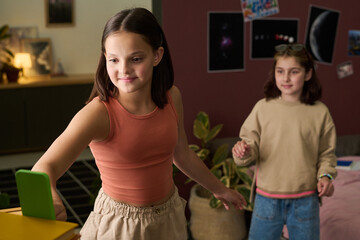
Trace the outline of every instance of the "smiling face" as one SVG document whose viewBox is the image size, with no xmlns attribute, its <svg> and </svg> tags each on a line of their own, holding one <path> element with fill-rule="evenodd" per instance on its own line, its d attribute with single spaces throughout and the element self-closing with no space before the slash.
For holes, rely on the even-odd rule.
<svg viewBox="0 0 360 240">
<path fill-rule="evenodd" d="M 141 35 L 134 33 L 122 31 L 109 35 L 105 42 L 105 50 L 106 66 L 108 74 L 113 84 L 118 88 L 120 95 L 126 93 L 131 93 L 139 91 L 144 91 L 149 95 L 151 91 L 151 84 L 153 71 L 153 67 L 157 65 L 161 60 L 163 53 L 163 48 L 161 47 L 155 51 L 152 48 L 144 39 Z"/>
<path fill-rule="evenodd" d="M 288 56 L 286 57 L 278 57 L 275 67 L 275 79 L 277 88 L 281 91 L 281 96 L 285 101 L 294 102 L 299 101 L 305 81 L 308 81 L 312 75 L 312 71 L 306 72 L 304 67 L 303 67 L 297 62 L 295 57 Z"/>
</svg>

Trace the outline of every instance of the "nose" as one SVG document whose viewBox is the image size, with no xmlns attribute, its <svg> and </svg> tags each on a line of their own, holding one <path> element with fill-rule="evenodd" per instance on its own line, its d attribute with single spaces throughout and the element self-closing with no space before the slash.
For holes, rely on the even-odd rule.
<svg viewBox="0 0 360 240">
<path fill-rule="evenodd" d="M 130 71 L 130 64 L 126 61 L 120 61 L 119 63 L 119 67 L 118 69 L 121 73 L 126 74 L 128 74 Z"/>
<path fill-rule="evenodd" d="M 290 80 L 290 72 L 287 72 L 284 76 L 284 80 L 285 82 L 289 82 Z"/>
</svg>

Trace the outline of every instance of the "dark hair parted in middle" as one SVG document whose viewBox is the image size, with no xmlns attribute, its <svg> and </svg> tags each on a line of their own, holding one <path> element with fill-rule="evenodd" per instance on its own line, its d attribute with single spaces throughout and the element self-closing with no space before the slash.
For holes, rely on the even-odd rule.
<svg viewBox="0 0 360 240">
<path fill-rule="evenodd" d="M 151 91 L 152 100 L 159 108 L 163 108 L 166 103 L 168 102 L 166 93 L 173 85 L 174 79 L 174 75 L 171 57 L 165 36 L 161 27 L 152 13 L 144 8 L 135 8 L 121 11 L 109 19 L 105 26 L 103 33 L 101 45 L 101 53 L 95 77 L 94 87 L 88 101 L 91 101 L 94 97 L 99 96 L 102 101 L 107 101 L 109 96 L 113 97 L 118 94 L 118 90 L 111 81 L 106 68 L 106 60 L 104 55 L 105 51 L 105 42 L 108 36 L 119 31 L 124 31 L 134 33 L 141 35 L 148 44 L 152 47 L 154 51 L 160 47 L 164 47 L 164 54 L 162 59 L 158 65 L 154 67 L 152 80 Z"/>
<path fill-rule="evenodd" d="M 312 105 L 318 100 L 321 99 L 322 93 L 322 88 L 319 80 L 316 73 L 313 59 L 304 46 L 301 48 L 297 48 L 298 44 L 290 44 L 282 50 L 275 53 L 274 57 L 274 61 L 272 69 L 269 75 L 269 78 L 266 82 L 264 88 L 264 93 L 267 100 L 277 98 L 281 95 L 281 91 L 277 88 L 276 84 L 275 75 L 275 69 L 278 59 L 282 57 L 294 57 L 300 66 L 304 68 L 306 73 L 312 70 L 312 76 L 309 80 L 304 82 L 304 84 L 300 98 L 300 101 L 305 104 Z"/>
</svg>

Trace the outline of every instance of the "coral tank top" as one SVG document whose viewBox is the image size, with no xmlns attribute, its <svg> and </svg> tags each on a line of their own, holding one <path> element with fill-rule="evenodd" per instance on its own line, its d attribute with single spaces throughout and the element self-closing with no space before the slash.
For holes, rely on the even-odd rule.
<svg viewBox="0 0 360 240">
<path fill-rule="evenodd" d="M 109 98 L 109 102 L 103 102 L 107 109 L 110 121 L 110 131 L 108 137 L 104 141 L 98 142 L 91 142 L 89 145 L 92 152 L 101 175 L 103 191 L 111 197 L 118 200 L 135 204 L 149 204 L 164 199 L 169 193 L 173 187 L 172 168 L 174 150 L 178 139 L 178 117 L 170 95 L 168 95 L 168 102 L 163 109 L 157 108 L 153 111 L 145 115 L 134 115 L 130 113 L 114 98 Z"/>
</svg>

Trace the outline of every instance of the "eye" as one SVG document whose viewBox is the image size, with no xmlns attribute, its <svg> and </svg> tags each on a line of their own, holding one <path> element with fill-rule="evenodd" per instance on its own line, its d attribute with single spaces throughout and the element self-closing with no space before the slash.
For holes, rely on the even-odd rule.
<svg viewBox="0 0 360 240">
<path fill-rule="evenodd" d="M 277 74 L 281 74 L 283 71 L 281 69 L 277 69 L 276 72 Z"/>
<path fill-rule="evenodd" d="M 111 62 L 116 63 L 117 61 L 117 59 L 115 58 L 109 58 L 108 61 Z"/>
<path fill-rule="evenodd" d="M 132 62 L 138 63 L 136 62 L 140 62 L 144 59 L 141 57 L 134 57 L 132 58 Z"/>
</svg>

